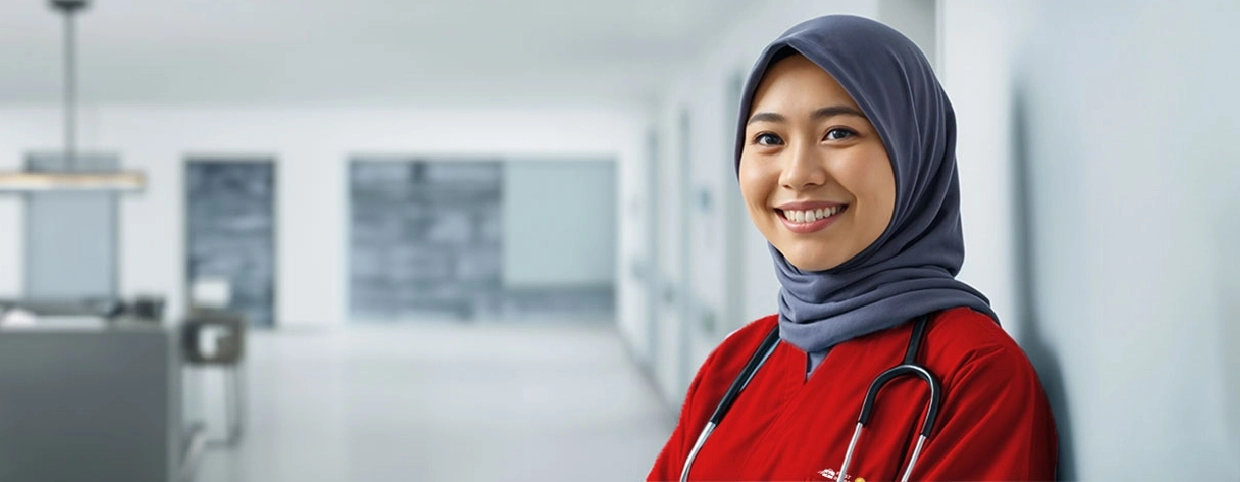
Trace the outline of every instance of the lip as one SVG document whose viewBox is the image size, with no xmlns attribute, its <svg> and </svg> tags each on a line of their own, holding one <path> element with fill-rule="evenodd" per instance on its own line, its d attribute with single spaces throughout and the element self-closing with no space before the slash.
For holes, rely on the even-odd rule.
<svg viewBox="0 0 1240 482">
<path fill-rule="evenodd" d="M 809 223 L 798 223 L 788 220 L 781 214 L 776 211 L 775 215 L 789 231 L 800 234 L 807 234 L 816 232 L 824 229 L 831 225 L 843 214 L 847 212 L 847 207 L 845 210 L 832 216 Z M 833 208 L 839 206 L 847 206 L 847 204 L 822 201 L 800 201 L 783 204 L 777 209 L 780 211 L 803 211 Z"/>
</svg>

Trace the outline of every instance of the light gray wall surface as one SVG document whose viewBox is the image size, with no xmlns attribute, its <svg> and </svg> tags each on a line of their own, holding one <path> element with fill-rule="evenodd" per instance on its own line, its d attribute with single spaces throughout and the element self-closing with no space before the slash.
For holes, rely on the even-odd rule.
<svg viewBox="0 0 1240 482">
<path fill-rule="evenodd" d="M 504 283 L 507 288 L 576 286 L 580 285 L 609 286 L 614 285 L 616 273 L 617 225 L 617 179 L 615 162 L 551 161 L 521 161 L 508 161 L 504 166 L 503 195 Z"/>
<path fill-rule="evenodd" d="M 1054 404 L 1061 437 L 1061 476 L 1067 480 L 1135 480 L 1164 476 L 1194 480 L 1240 480 L 1240 358 L 1237 354 L 1237 248 L 1240 244 L 1240 198 L 1235 187 L 1240 175 L 1239 119 L 1240 93 L 1234 86 L 1240 67 L 1234 59 L 1240 50 L 1240 5 L 1233 2 L 994 2 L 951 0 L 945 4 L 947 88 L 962 120 L 979 117 L 991 121 L 961 125 L 961 151 L 990 155 L 967 162 L 1010 164 L 1027 218 L 1019 222 L 1029 239 L 1016 252 L 1021 299 L 1005 324 L 1030 355 Z"/>
</svg>

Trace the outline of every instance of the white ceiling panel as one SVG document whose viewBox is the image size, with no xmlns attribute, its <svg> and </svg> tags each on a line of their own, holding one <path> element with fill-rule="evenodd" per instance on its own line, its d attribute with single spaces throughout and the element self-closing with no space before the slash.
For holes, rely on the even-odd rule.
<svg viewBox="0 0 1240 482">
<path fill-rule="evenodd" d="M 576 100 L 613 98 L 632 99 L 649 95 L 670 70 L 699 53 L 713 37 L 757 4 L 751 0 L 639 0 L 617 1 L 528 0 L 519 2 L 496 0 L 96 0 L 78 18 L 80 96 L 84 102 L 121 102 L 234 103 L 271 102 L 322 103 L 351 102 L 488 103 L 546 99 Z M 5 0 L 0 3 L 0 103 L 58 102 L 61 98 L 63 33 L 61 17 L 42 0 Z"/>
</svg>

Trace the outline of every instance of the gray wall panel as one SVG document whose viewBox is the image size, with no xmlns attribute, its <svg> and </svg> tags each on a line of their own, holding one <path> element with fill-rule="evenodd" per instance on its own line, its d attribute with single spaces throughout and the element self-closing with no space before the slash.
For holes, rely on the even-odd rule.
<svg viewBox="0 0 1240 482">
<path fill-rule="evenodd" d="M 118 288 L 117 261 L 117 194 L 113 192 L 34 192 L 26 194 L 25 297 L 41 299 L 74 299 L 116 296 Z M 120 164 L 115 155 L 79 153 L 73 165 L 68 164 L 62 153 L 33 153 L 27 157 L 27 169 L 33 172 L 98 171 L 115 171 Z"/>
</svg>

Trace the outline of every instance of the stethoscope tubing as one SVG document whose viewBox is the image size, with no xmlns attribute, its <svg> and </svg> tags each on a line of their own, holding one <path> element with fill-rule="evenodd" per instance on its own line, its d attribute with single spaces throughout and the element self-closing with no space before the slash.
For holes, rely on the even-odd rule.
<svg viewBox="0 0 1240 482">
<path fill-rule="evenodd" d="M 726 392 L 690 452 L 682 469 L 680 481 L 686 482 L 691 466 L 702 446 L 730 409 L 740 392 L 744 390 L 757 371 L 766 361 L 773 352 L 779 341 L 779 335 L 778 328 L 771 331 L 759 346 L 745 366 Z"/>
<path fill-rule="evenodd" d="M 942 387 L 938 379 L 925 367 L 915 362 L 929 317 L 924 315 L 915 323 L 903 364 L 887 369 L 872 381 L 867 391 L 854 433 L 851 439 L 842 465 L 836 479 L 840 481 L 846 480 L 847 471 L 852 462 L 856 446 L 865 427 L 871 419 L 878 394 L 886 384 L 898 378 L 912 376 L 919 378 L 928 385 L 930 392 L 924 420 L 913 452 L 901 480 L 907 482 L 920 456 L 925 443 L 931 435 L 941 405 Z M 777 327 L 769 333 L 725 393 L 685 460 L 680 477 L 680 482 L 687 482 L 690 469 L 702 447 L 730 409 L 739 395 L 770 356 L 779 340 L 779 332 Z"/>
</svg>

